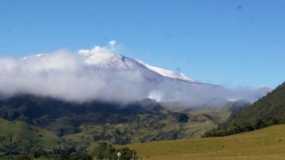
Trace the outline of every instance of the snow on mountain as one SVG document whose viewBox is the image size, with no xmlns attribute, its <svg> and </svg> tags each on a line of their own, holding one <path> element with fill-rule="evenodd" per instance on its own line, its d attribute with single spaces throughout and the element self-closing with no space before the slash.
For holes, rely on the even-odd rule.
<svg viewBox="0 0 285 160">
<path fill-rule="evenodd" d="M 154 66 L 147 64 L 141 61 L 138 62 L 140 62 L 144 65 L 149 69 L 165 77 L 166 77 L 174 79 L 183 80 L 191 82 L 194 81 L 191 78 L 182 73 L 177 72 L 170 70 Z"/>
<path fill-rule="evenodd" d="M 159 75 L 165 77 L 178 80 L 191 81 L 189 82 L 194 81 L 189 77 L 188 77 L 182 73 L 180 73 L 170 70 L 150 65 L 143 62 L 139 60 L 137 60 L 117 54 L 110 52 L 110 50 L 103 48 L 99 47 L 95 47 L 94 49 L 89 50 L 87 49 L 79 50 L 79 55 L 80 55 L 85 58 L 85 62 L 90 65 L 96 65 L 100 67 L 109 67 L 119 69 L 132 69 L 143 70 L 141 69 L 148 70 L 154 72 Z"/>
<path fill-rule="evenodd" d="M 102 66 L 107 65 L 107 66 L 113 64 L 113 65 L 117 65 L 116 67 L 120 68 L 123 67 L 123 69 L 125 65 L 122 61 L 122 56 L 113 53 L 109 50 L 98 46 L 96 47 L 92 49 L 85 49 L 79 50 L 79 55 L 86 59 L 85 60 L 85 61 L 87 64 L 94 65 Z"/>
</svg>

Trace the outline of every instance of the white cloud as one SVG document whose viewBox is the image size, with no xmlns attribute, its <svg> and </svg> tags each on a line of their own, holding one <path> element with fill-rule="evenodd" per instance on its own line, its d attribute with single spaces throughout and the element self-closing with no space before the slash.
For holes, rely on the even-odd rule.
<svg viewBox="0 0 285 160">
<path fill-rule="evenodd" d="M 112 63 L 112 59 L 119 55 L 113 54 L 110 47 L 114 47 L 116 41 L 111 41 L 110 46 L 104 47 L 98 46 L 92 49 L 81 50 L 77 53 L 71 53 L 65 50 L 61 50 L 51 53 L 42 54 L 18 59 L 12 58 L 0 58 L 0 93 L 12 95 L 19 93 L 25 93 L 56 97 L 74 101 L 84 101 L 96 99 L 118 101 L 129 101 L 138 100 L 146 96 L 147 92 L 140 83 L 142 79 L 141 73 L 126 70 L 122 71 L 115 71 L 114 68 L 109 69 L 108 62 Z"/>
</svg>

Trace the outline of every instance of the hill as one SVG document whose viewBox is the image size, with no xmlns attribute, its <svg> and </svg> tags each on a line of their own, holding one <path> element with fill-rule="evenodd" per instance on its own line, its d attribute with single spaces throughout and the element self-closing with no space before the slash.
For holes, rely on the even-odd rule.
<svg viewBox="0 0 285 160">
<path fill-rule="evenodd" d="M 139 154 L 143 156 L 145 160 L 213 160 L 246 160 L 244 159 L 253 160 L 280 160 L 284 159 L 285 155 L 284 151 L 285 145 L 285 125 L 279 125 L 271 127 L 252 132 L 231 136 L 226 137 L 210 138 L 201 138 L 188 140 L 165 141 L 140 144 L 135 144 L 129 145 L 129 147 L 136 150 Z"/>
<path fill-rule="evenodd" d="M 46 130 L 32 126 L 24 122 L 19 121 L 15 121 L 13 122 L 2 119 L 0 119 L 0 154 L 2 155 L 14 153 L 13 154 L 32 152 L 37 151 L 44 148 L 46 150 L 50 150 L 60 142 L 59 138 L 57 136 L 50 132 Z"/>
<path fill-rule="evenodd" d="M 222 136 L 244 132 L 262 128 L 276 124 L 281 124 L 285 123 L 285 82 L 272 92 L 258 101 L 252 105 L 248 107 L 243 108 L 231 115 L 231 117 L 223 124 L 219 126 L 219 128 L 207 133 L 207 136 Z"/>
<path fill-rule="evenodd" d="M 22 121 L 30 125 L 47 130 L 58 136 L 71 141 L 80 142 L 108 141 L 114 144 L 122 144 L 144 142 L 159 140 L 179 139 L 189 137 L 199 137 L 207 131 L 216 127 L 221 116 L 215 113 L 194 111 L 190 113 L 183 113 L 171 111 L 166 109 L 158 103 L 152 100 L 145 100 L 126 104 L 112 103 L 93 101 L 83 103 L 69 102 L 53 98 L 29 95 L 16 95 L 16 96 L 5 98 L 0 98 L 0 117 L 10 121 Z"/>
</svg>

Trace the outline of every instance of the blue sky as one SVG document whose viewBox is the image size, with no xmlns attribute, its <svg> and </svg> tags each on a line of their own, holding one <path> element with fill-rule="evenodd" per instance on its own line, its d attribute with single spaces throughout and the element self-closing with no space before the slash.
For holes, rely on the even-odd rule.
<svg viewBox="0 0 285 160">
<path fill-rule="evenodd" d="M 122 54 L 140 59 L 148 63 L 184 72 L 196 80 L 230 86 L 267 86 L 274 87 L 285 80 L 285 76 L 282 72 L 285 67 L 285 29 L 285 0 L 182 0 L 176 1 L 172 0 L 143 0 L 139 1 L 129 0 L 51 0 L 47 1 L 31 0 L 0 0 L 0 56 L 22 56 L 40 52 L 47 52 L 62 48 L 66 48 L 74 51 L 83 48 L 90 48 L 95 45 L 104 44 L 111 40 L 117 40 L 122 46 Z"/>
</svg>

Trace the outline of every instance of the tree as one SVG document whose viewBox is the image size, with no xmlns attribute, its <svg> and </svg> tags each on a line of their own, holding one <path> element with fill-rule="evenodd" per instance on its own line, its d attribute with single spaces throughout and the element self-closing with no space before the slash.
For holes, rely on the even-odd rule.
<svg viewBox="0 0 285 160">
<path fill-rule="evenodd" d="M 6 156 L 10 160 L 14 159 L 14 156 L 20 154 L 21 146 L 19 145 L 20 141 L 17 137 L 10 135 L 9 136 L 1 137 L 0 138 L 0 155 L 2 156 Z"/>
<path fill-rule="evenodd" d="M 126 147 L 118 149 L 114 148 L 111 144 L 105 143 L 100 143 L 93 145 L 91 148 L 91 155 L 97 160 L 106 160 L 104 159 L 113 160 L 117 160 L 119 155 L 120 160 L 138 160 L 138 156 L 136 152 L 136 151 L 130 149 Z"/>
</svg>

